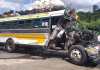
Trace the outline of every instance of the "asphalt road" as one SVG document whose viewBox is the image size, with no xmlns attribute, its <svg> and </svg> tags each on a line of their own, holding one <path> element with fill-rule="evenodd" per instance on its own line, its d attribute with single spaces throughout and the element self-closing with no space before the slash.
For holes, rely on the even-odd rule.
<svg viewBox="0 0 100 70">
<path fill-rule="evenodd" d="M 31 50 L 25 50 L 21 49 L 23 50 L 19 50 L 14 53 L 8 53 L 4 51 L 0 50 L 0 70 L 100 70 L 100 65 L 94 66 L 88 65 L 90 66 L 80 66 L 73 64 L 70 62 L 66 60 L 62 59 L 62 56 L 66 55 L 65 54 L 61 52 L 52 51 L 45 55 L 48 57 L 45 58 L 41 55 L 39 51 L 38 52 L 34 52 Z"/>
</svg>

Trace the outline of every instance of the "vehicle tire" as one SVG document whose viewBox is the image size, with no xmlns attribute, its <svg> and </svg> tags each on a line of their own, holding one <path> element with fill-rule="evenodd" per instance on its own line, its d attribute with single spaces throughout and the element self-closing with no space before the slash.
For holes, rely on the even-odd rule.
<svg viewBox="0 0 100 70">
<path fill-rule="evenodd" d="M 68 54 L 69 58 L 70 58 L 72 63 L 79 65 L 83 65 L 87 63 L 87 55 L 83 46 L 79 45 L 73 45 L 70 49 L 69 47 Z"/>
<path fill-rule="evenodd" d="M 15 46 L 14 42 L 10 37 L 6 42 L 5 46 L 5 50 L 10 53 L 14 52 L 15 50 Z"/>
</svg>

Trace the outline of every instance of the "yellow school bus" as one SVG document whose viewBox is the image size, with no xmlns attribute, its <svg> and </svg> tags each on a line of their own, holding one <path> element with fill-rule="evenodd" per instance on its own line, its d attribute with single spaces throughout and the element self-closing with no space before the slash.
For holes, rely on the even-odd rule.
<svg viewBox="0 0 100 70">
<path fill-rule="evenodd" d="M 47 45 L 50 31 L 51 27 L 53 27 L 50 25 L 55 23 L 54 22 L 58 21 L 58 20 L 54 18 L 59 18 L 59 16 L 62 16 L 64 12 L 64 10 L 58 10 L 60 11 L 56 11 L 41 13 L 33 14 L 17 16 L 13 17 L 0 18 L 0 43 L 5 45 L 6 50 L 9 52 L 10 52 L 14 51 L 17 46 L 15 45 L 38 45 L 43 46 Z"/>
</svg>

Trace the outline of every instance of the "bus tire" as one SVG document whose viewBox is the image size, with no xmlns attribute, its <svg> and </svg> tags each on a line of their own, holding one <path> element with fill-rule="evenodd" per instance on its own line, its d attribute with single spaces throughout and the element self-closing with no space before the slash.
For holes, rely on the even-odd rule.
<svg viewBox="0 0 100 70">
<path fill-rule="evenodd" d="M 69 47 L 68 54 L 69 58 L 70 58 L 72 63 L 79 65 L 85 65 L 87 63 L 88 57 L 85 50 L 83 46 L 79 45 L 73 45 L 70 49 Z"/>
<path fill-rule="evenodd" d="M 14 39 L 9 38 L 6 42 L 5 46 L 5 50 L 10 53 L 14 52 L 15 50 L 15 44 L 13 40 Z"/>
</svg>

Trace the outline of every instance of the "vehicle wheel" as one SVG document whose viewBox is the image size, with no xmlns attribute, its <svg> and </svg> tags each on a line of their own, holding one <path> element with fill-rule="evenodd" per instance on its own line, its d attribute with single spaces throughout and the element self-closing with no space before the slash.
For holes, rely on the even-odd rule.
<svg viewBox="0 0 100 70">
<path fill-rule="evenodd" d="M 68 55 L 70 58 L 72 62 L 73 63 L 79 65 L 83 65 L 87 63 L 87 55 L 85 51 L 84 47 L 83 47 L 80 45 L 76 45 L 72 46 L 70 49 L 69 47 Z"/>
<path fill-rule="evenodd" d="M 15 51 L 15 45 L 13 40 L 12 39 L 8 39 L 6 42 L 6 43 L 5 47 L 6 51 L 10 53 Z"/>
</svg>

